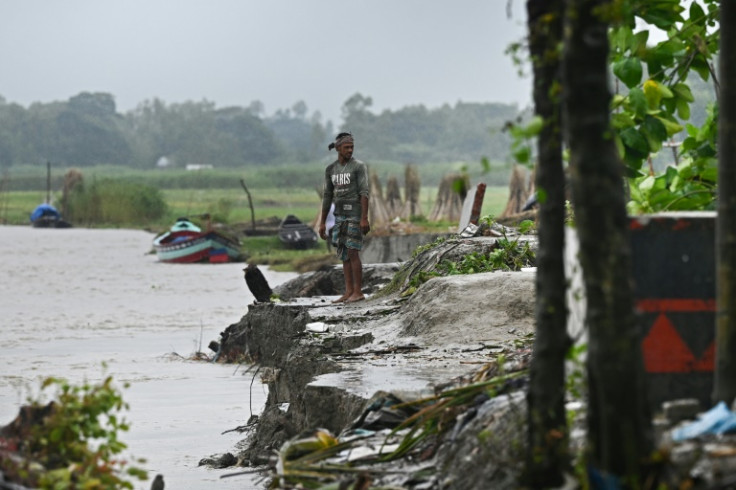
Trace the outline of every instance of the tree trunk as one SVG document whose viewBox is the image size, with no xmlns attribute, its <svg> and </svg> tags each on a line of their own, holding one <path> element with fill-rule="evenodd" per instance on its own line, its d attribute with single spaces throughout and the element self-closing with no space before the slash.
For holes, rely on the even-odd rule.
<svg viewBox="0 0 736 490">
<path fill-rule="evenodd" d="M 242 186 L 247 195 L 248 199 L 249 207 L 251 211 L 251 231 L 255 231 L 256 228 L 254 211 L 251 194 L 250 193 L 243 179 L 240 179 L 241 186 Z"/>
<path fill-rule="evenodd" d="M 530 55 L 533 61 L 535 113 L 544 119 L 544 125 L 538 139 L 539 158 L 536 175 L 536 188 L 543 192 L 538 215 L 538 227 L 539 245 L 537 255 L 536 298 L 536 313 L 537 331 L 534 342 L 528 396 L 528 437 L 526 477 L 528 485 L 534 488 L 547 488 L 560 486 L 564 481 L 563 473 L 569 466 L 565 403 L 565 357 L 570 344 L 566 326 L 567 314 L 565 299 L 566 284 L 564 269 L 564 232 L 565 200 L 559 94 L 552 91 L 559 78 L 559 57 L 557 50 L 562 37 L 563 0 L 527 0 Z"/>
<path fill-rule="evenodd" d="M 591 472 L 601 471 L 626 479 L 627 487 L 642 483 L 643 463 L 650 455 L 653 446 L 650 415 L 646 398 L 641 346 L 635 317 L 632 293 L 630 243 L 628 233 L 628 221 L 625 209 L 622 164 L 617 154 L 609 122 L 611 96 L 607 84 L 609 46 L 607 34 L 608 22 L 600 16 L 612 8 L 609 0 L 568 0 L 563 61 L 563 107 L 566 137 L 570 150 L 570 167 L 576 225 L 580 242 L 580 256 L 587 302 L 586 324 L 589 334 L 587 369 L 589 394 L 588 415 L 588 434 L 589 466 Z"/>
<path fill-rule="evenodd" d="M 736 5 L 731 1 L 725 1 L 720 3 L 720 40 L 719 69 L 720 87 L 718 151 L 719 156 L 717 238 L 716 268 L 717 272 L 716 359 L 714 391 L 714 401 L 724 401 L 730 405 L 736 396 L 736 288 L 734 275 L 736 269 L 736 84 Z"/>
</svg>

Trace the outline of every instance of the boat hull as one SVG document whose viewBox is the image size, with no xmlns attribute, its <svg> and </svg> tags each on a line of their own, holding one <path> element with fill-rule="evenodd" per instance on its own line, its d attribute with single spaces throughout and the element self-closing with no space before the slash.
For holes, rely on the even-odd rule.
<svg viewBox="0 0 736 490">
<path fill-rule="evenodd" d="M 288 215 L 281 223 L 278 232 L 278 236 L 280 240 L 287 248 L 300 249 L 307 249 L 316 246 L 318 242 L 318 237 L 315 231 L 310 227 L 292 215 Z"/>
<path fill-rule="evenodd" d="M 238 243 L 216 232 L 197 233 L 185 232 L 172 232 L 164 235 L 154 241 L 154 248 L 160 261 L 169 263 L 226 262 L 238 261 L 242 257 Z"/>
<path fill-rule="evenodd" d="M 72 226 L 71 223 L 64 220 L 58 210 L 53 206 L 47 203 L 42 203 L 36 207 L 34 211 L 30 215 L 31 225 L 35 228 L 68 228 Z"/>
<path fill-rule="evenodd" d="M 32 227 L 37 228 L 68 228 L 72 227 L 72 224 L 64 220 L 59 218 L 42 217 L 37 219 L 31 223 Z"/>
</svg>

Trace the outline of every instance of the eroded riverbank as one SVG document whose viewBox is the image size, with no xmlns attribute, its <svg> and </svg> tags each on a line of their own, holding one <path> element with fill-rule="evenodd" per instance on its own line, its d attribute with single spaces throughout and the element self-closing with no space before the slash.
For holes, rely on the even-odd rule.
<svg viewBox="0 0 736 490">
<path fill-rule="evenodd" d="M 526 384 L 535 320 L 535 272 L 502 272 L 440 277 L 417 283 L 411 278 L 443 258 L 490 251 L 493 239 L 450 239 L 427 257 L 424 252 L 397 272 L 388 268 L 382 273 L 372 270 L 372 290 L 393 280 L 392 285 L 361 303 L 335 306 L 324 286 L 339 283 L 339 269 L 304 275 L 278 289 L 285 302 L 251 305 L 241 321 L 228 327 L 221 337 L 224 359 L 253 362 L 269 391 L 265 408 L 256 424 L 251 425 L 243 442 L 245 448 L 233 460 L 272 479 L 274 488 L 294 488 L 306 483 L 312 488 L 391 488 L 459 490 L 520 487 L 526 444 Z M 705 417 L 697 400 L 679 400 L 657 412 L 652 422 L 656 435 L 658 488 L 731 488 L 736 470 L 736 437 L 705 432 L 693 439 L 674 439 L 674 434 L 686 427 L 704 425 L 694 419 Z M 572 466 L 583 464 L 586 435 L 584 386 L 582 392 L 568 397 Z M 568 484 L 573 488 L 586 478 L 571 467 Z"/>
<path fill-rule="evenodd" d="M 468 380 L 485 368 L 495 376 L 502 372 L 487 367 L 497 363 L 499 356 L 505 356 L 507 368 L 522 369 L 527 361 L 534 322 L 534 272 L 500 272 L 433 278 L 411 295 L 403 297 L 398 293 L 371 296 L 367 301 L 344 305 L 331 305 L 332 295 L 309 296 L 310 284 L 323 294 L 325 284 L 335 282 L 331 275 L 339 275 L 339 268 L 301 276 L 277 289 L 288 300 L 275 304 L 252 304 L 243 319 L 223 332 L 221 356 L 232 361 L 246 359 L 257 364 L 269 391 L 265 409 L 245 441 L 247 448 L 238 455 L 241 466 L 275 465 L 274 452 L 296 437 L 321 428 L 334 435 L 343 434 L 365 415 L 366 408 L 389 393 L 406 401 L 434 395 L 438 386 L 448 387 L 462 379 Z M 391 281 L 398 267 L 384 264 L 378 271 L 367 265 L 371 279 L 367 289 L 375 290 Z M 493 240 L 483 238 L 453 243 L 451 247 L 457 255 L 492 247 Z M 404 468 L 405 478 L 411 479 L 414 471 Z M 463 467 L 454 463 L 447 467 Z"/>
</svg>

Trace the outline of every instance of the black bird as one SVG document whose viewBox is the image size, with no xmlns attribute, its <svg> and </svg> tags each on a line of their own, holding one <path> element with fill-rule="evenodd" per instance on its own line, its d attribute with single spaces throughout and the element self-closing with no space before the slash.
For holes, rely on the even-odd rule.
<svg viewBox="0 0 736 490">
<path fill-rule="evenodd" d="M 164 490 L 164 485 L 163 476 L 164 475 L 158 474 L 153 481 L 151 486 L 151 490 Z"/>
<path fill-rule="evenodd" d="M 250 291 L 258 302 L 270 302 L 270 298 L 273 292 L 262 273 L 255 264 L 250 263 L 244 270 L 244 275 L 245 281 Z"/>
</svg>

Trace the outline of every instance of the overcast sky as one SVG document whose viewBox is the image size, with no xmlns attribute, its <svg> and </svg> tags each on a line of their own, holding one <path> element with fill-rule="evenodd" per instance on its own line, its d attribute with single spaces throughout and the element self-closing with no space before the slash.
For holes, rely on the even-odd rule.
<svg viewBox="0 0 736 490">
<path fill-rule="evenodd" d="M 32 102 L 62 101 L 83 91 L 111 93 L 122 113 L 155 96 L 168 103 L 209 100 L 219 107 L 248 105 L 254 100 L 263 102 L 267 115 L 303 100 L 311 113 L 319 109 L 324 118 L 340 124 L 340 109 L 347 98 L 358 92 L 373 99 L 373 112 L 420 104 L 433 108 L 462 101 L 515 103 L 525 108 L 531 100 L 530 78 L 520 78 L 505 48 L 524 37 L 525 3 L 518 0 L 511 2 L 511 17 L 507 17 L 506 0 L 59 0 L 1 0 L 0 5 L 0 97 L 27 107 Z"/>
</svg>

